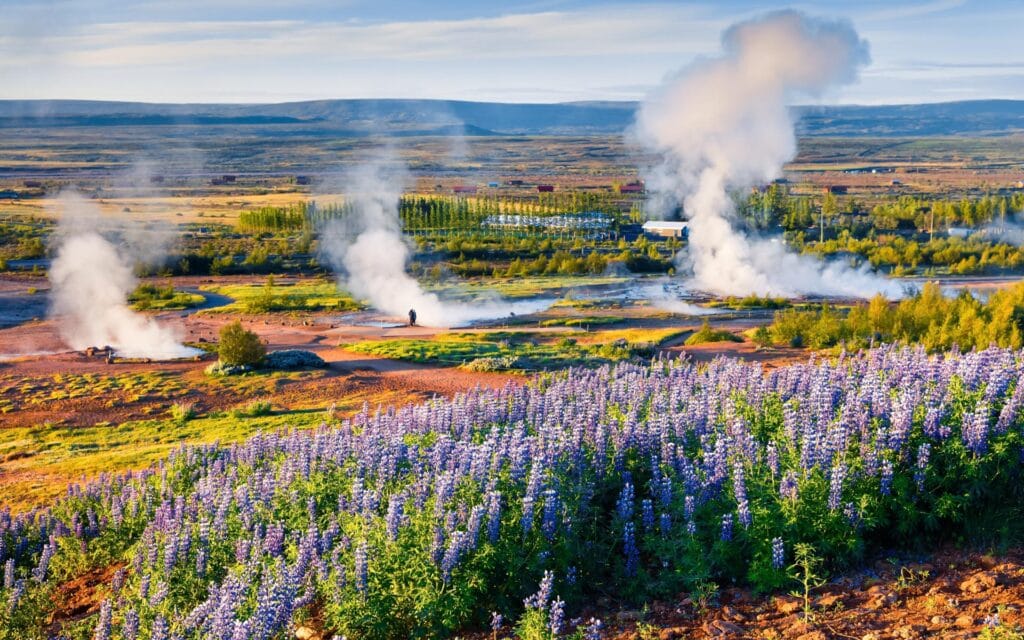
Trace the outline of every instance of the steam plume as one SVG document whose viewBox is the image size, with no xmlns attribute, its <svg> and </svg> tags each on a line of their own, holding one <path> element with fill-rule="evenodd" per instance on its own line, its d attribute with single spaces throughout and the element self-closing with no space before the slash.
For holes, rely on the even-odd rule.
<svg viewBox="0 0 1024 640">
<path fill-rule="evenodd" d="M 127 306 L 127 298 L 136 283 L 131 260 L 108 239 L 98 231 L 100 216 L 93 206 L 78 196 L 65 195 L 61 197 L 63 212 L 57 232 L 58 246 L 49 273 L 51 284 L 51 314 L 57 321 L 62 338 L 73 349 L 109 345 L 120 355 L 127 357 L 144 357 L 162 359 L 191 356 L 197 352 L 181 344 L 170 329 L 160 326 L 151 318 L 134 312 Z"/>
<path fill-rule="evenodd" d="M 354 205 L 353 215 L 331 220 L 321 232 L 320 251 L 339 276 L 339 285 L 358 298 L 368 300 L 376 309 L 392 315 L 403 316 L 411 309 L 416 309 L 419 324 L 435 327 L 462 326 L 475 321 L 536 312 L 550 305 L 550 300 L 512 303 L 500 299 L 466 304 L 444 301 L 436 294 L 426 291 L 405 271 L 410 255 L 410 248 L 402 234 L 399 216 L 399 199 L 406 181 L 405 173 L 384 159 L 362 165 L 350 173 L 346 182 L 346 201 Z"/>
<path fill-rule="evenodd" d="M 735 207 L 729 191 L 762 184 L 780 176 L 783 164 L 796 154 L 796 137 L 787 104 L 796 97 L 814 97 L 833 87 L 855 81 L 859 67 L 869 62 L 868 47 L 848 22 L 815 19 L 795 11 L 782 11 L 731 26 L 722 36 L 723 55 L 699 61 L 666 82 L 640 107 L 635 130 L 640 141 L 662 158 L 661 164 L 647 174 L 647 183 L 666 207 L 681 204 L 690 224 L 689 258 L 694 287 L 721 295 L 769 294 L 786 296 L 816 294 L 867 297 L 880 291 L 899 296 L 899 287 L 864 270 L 856 271 L 838 263 L 826 264 L 788 252 L 780 242 L 748 237 L 734 228 Z"/>
</svg>

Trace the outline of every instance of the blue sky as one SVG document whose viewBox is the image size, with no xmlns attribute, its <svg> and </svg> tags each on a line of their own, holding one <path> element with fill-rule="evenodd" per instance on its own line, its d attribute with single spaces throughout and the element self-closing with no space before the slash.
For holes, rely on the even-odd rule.
<svg viewBox="0 0 1024 640">
<path fill-rule="evenodd" d="M 872 61 L 857 84 L 823 97 L 822 102 L 871 104 L 1024 97 L 1024 4 L 1018 0 L 812 1 L 784 4 L 725 0 L 701 2 L 601 2 L 593 0 L 539 0 L 520 2 L 449 0 L 296 0 L 0 0 L 0 98 L 59 98 L 191 102 L 273 102 L 330 98 L 396 97 L 537 102 L 640 99 L 667 75 L 698 57 L 717 53 L 721 31 L 733 22 L 786 6 L 824 17 L 847 17 L 871 44 Z"/>
</svg>

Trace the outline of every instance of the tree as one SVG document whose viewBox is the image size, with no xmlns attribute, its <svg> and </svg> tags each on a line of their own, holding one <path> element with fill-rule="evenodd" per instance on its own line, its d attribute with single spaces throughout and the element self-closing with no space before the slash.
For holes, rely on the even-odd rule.
<svg viewBox="0 0 1024 640">
<path fill-rule="evenodd" d="M 245 365 L 254 366 L 260 363 L 265 356 L 266 350 L 256 334 L 247 330 L 236 320 L 235 322 L 225 325 L 220 329 L 220 339 L 218 353 L 221 363 L 229 365 Z"/>
</svg>

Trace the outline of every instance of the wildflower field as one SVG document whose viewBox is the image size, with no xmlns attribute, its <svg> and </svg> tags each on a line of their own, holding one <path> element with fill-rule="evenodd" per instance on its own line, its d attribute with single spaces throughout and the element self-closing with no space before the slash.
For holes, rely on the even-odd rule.
<svg viewBox="0 0 1024 640">
<path fill-rule="evenodd" d="M 572 619 L 599 596 L 631 604 L 737 582 L 766 592 L 794 586 L 801 565 L 822 558 L 828 570 L 838 570 L 880 549 L 933 546 L 946 541 L 999 545 L 1020 542 L 1024 505 L 1022 420 L 1024 352 L 997 349 L 930 356 L 920 349 L 890 347 L 765 372 L 758 366 L 722 359 L 701 367 L 683 363 L 623 364 L 544 375 L 528 385 L 478 391 L 414 406 L 360 414 L 338 427 L 302 432 L 260 434 L 241 444 L 183 447 L 149 471 L 102 479 L 71 490 L 47 509 L 0 517 L 0 639 L 45 637 L 54 593 L 66 582 L 90 572 L 110 571 L 112 578 L 96 587 L 102 604 L 97 613 L 63 624 L 63 637 L 100 639 L 285 638 L 306 622 L 347 638 L 444 637 L 475 628 L 532 638 L 596 637 L 599 621 Z"/>
</svg>

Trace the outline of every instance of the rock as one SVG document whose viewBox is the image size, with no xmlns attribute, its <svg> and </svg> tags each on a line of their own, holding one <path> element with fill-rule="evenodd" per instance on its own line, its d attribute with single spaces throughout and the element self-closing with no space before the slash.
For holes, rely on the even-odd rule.
<svg viewBox="0 0 1024 640">
<path fill-rule="evenodd" d="M 956 618 L 955 623 L 956 626 L 962 628 L 969 628 L 974 625 L 974 621 L 972 617 L 965 615 L 963 615 Z"/>
<path fill-rule="evenodd" d="M 642 613 L 637 610 L 627 610 L 625 611 L 620 611 L 616 616 L 617 619 L 622 622 L 637 621 L 642 618 Z"/>
<path fill-rule="evenodd" d="M 875 632 L 868 632 L 862 636 L 861 640 L 880 640 L 880 636 Z"/>
<path fill-rule="evenodd" d="M 961 592 L 966 593 L 975 594 L 995 587 L 997 582 L 994 576 L 987 572 L 980 572 L 961 582 L 959 586 Z"/>
<path fill-rule="evenodd" d="M 321 357 L 314 353 L 309 351 L 296 349 L 289 349 L 272 352 L 267 354 L 264 360 L 263 367 L 268 369 L 279 370 L 288 370 L 322 368 L 326 368 L 327 365 Z"/>
<path fill-rule="evenodd" d="M 776 597 L 775 602 L 776 610 L 784 614 L 791 614 L 801 610 L 802 608 L 802 604 L 800 600 L 792 597 Z"/>
<path fill-rule="evenodd" d="M 715 620 L 708 624 L 706 630 L 710 635 L 724 637 L 738 637 L 745 634 L 745 629 L 737 624 L 724 620 Z"/>
<path fill-rule="evenodd" d="M 740 613 L 732 606 L 726 605 L 721 608 L 722 615 L 727 619 L 733 621 L 742 621 L 746 618 Z"/>
<path fill-rule="evenodd" d="M 946 619 L 942 616 L 933 616 L 930 620 L 931 624 L 936 625 L 942 625 L 946 623 Z"/>
<path fill-rule="evenodd" d="M 687 637 L 687 629 L 684 627 L 668 627 L 660 630 L 658 636 L 660 640 L 673 640 Z"/>
<path fill-rule="evenodd" d="M 897 637 L 906 640 L 923 637 L 922 635 L 926 628 L 918 625 L 908 625 L 903 625 L 895 629 L 894 634 Z"/>
<path fill-rule="evenodd" d="M 865 608 L 871 610 L 878 610 L 884 608 L 896 601 L 896 598 L 893 594 L 877 594 L 870 598 L 864 605 Z"/>
<path fill-rule="evenodd" d="M 812 631 L 796 637 L 796 640 L 828 640 L 827 636 L 823 632 L 819 631 Z"/>
<path fill-rule="evenodd" d="M 296 629 L 294 634 L 297 640 L 316 640 L 320 637 L 314 630 L 305 626 L 301 626 Z"/>
<path fill-rule="evenodd" d="M 837 603 L 841 603 L 843 600 L 843 596 L 836 594 L 825 594 L 817 599 L 817 606 L 824 608 L 833 608 Z"/>
</svg>

